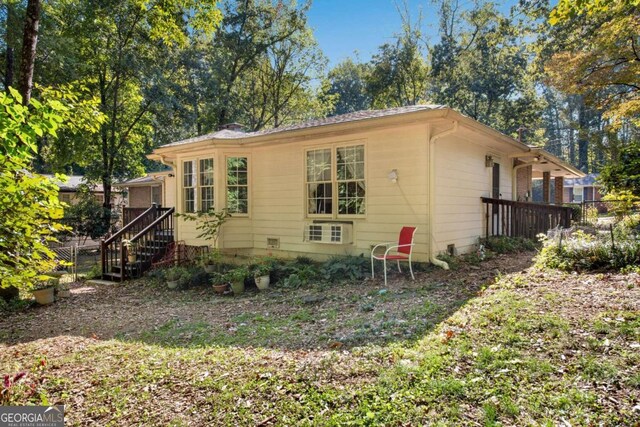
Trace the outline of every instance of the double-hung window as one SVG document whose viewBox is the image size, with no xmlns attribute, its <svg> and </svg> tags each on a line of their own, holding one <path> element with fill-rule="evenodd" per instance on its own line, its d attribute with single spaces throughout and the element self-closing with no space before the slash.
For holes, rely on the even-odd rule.
<svg viewBox="0 0 640 427">
<path fill-rule="evenodd" d="M 206 159 L 183 161 L 183 206 L 184 212 L 189 213 L 196 212 L 196 210 L 203 211 L 208 211 L 214 208 L 214 158 L 204 158 Z"/>
<path fill-rule="evenodd" d="M 248 157 L 227 157 L 227 208 L 230 214 L 248 214 L 248 207 L 249 203 L 248 198 Z"/>
<path fill-rule="evenodd" d="M 364 145 L 351 145 L 310 150 L 306 152 L 306 197 L 307 215 L 315 216 L 315 215 L 335 217 L 349 215 L 364 215 L 366 211 L 365 197 L 366 193 Z"/>
</svg>

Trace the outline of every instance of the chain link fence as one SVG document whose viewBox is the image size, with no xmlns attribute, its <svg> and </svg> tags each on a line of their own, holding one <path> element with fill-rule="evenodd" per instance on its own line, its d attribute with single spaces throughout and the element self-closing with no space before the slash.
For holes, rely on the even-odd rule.
<svg viewBox="0 0 640 427">
<path fill-rule="evenodd" d="M 76 244 L 72 246 L 50 248 L 55 253 L 55 257 L 58 262 L 60 270 L 66 270 L 74 281 L 78 281 L 78 274 L 86 274 L 100 265 L 100 245 L 85 245 L 81 246 Z"/>
</svg>

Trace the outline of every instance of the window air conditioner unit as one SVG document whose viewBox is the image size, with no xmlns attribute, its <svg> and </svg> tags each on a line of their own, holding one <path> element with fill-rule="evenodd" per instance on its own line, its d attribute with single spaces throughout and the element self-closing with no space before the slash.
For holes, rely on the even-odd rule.
<svg viewBox="0 0 640 427">
<path fill-rule="evenodd" d="M 352 244 L 352 224 L 332 223 L 312 223 L 305 226 L 304 240 L 307 242 L 329 244 Z"/>
</svg>

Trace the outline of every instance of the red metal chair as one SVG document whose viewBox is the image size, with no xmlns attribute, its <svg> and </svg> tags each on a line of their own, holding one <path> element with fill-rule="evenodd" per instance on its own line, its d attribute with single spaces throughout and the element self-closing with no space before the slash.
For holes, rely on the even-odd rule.
<svg viewBox="0 0 640 427">
<path fill-rule="evenodd" d="M 400 261 L 408 261 L 412 279 L 416 280 L 413 273 L 411 260 L 414 243 L 414 235 L 417 228 L 415 227 L 406 227 L 406 226 L 401 229 L 399 237 L 398 244 L 394 242 L 382 243 L 375 246 L 374 247 L 371 252 L 371 257 L 372 279 L 374 276 L 374 260 L 383 260 L 384 270 L 385 287 L 387 283 L 387 271 L 386 264 L 387 260 L 396 260 L 399 272 L 401 272 Z M 384 254 L 375 254 L 376 249 L 383 246 L 386 247 Z"/>
</svg>

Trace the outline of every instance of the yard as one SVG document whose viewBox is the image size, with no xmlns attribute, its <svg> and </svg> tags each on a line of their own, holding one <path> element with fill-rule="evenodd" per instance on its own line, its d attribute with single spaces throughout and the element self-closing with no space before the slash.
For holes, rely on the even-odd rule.
<svg viewBox="0 0 640 427">
<path fill-rule="evenodd" d="M 238 298 L 216 296 L 208 287 L 173 291 L 135 281 L 121 285 L 75 285 L 71 298 L 46 307 L 32 307 L 0 318 L 0 373 L 13 375 L 24 370 L 28 374 L 8 390 L 4 398 L 15 404 L 38 403 L 65 404 L 67 425 L 366 425 L 414 425 L 418 424 L 465 425 L 635 425 L 640 417 L 640 276 L 636 274 L 583 274 L 543 273 L 529 269 L 533 252 L 516 255 L 502 255 L 476 266 L 464 263 L 454 271 L 433 270 L 419 273 L 415 282 L 396 275 L 386 288 L 380 280 L 338 285 L 317 284 L 294 289 L 276 287 L 264 293 L 249 292 Z"/>
</svg>

